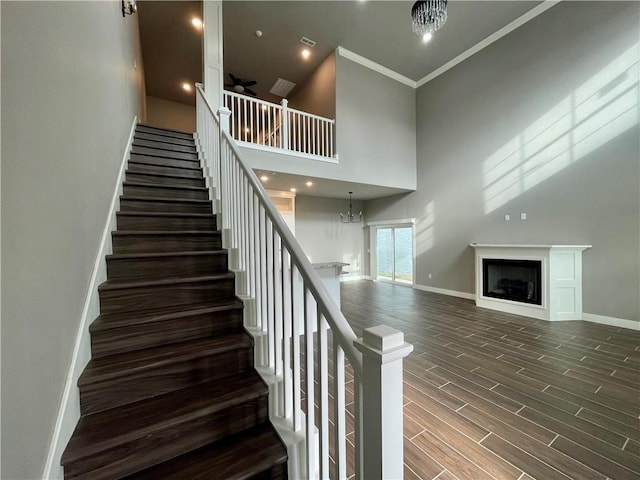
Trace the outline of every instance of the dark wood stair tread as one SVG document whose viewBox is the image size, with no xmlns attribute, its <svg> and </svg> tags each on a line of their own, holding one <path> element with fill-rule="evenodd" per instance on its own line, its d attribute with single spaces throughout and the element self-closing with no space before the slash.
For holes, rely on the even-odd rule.
<svg viewBox="0 0 640 480">
<path fill-rule="evenodd" d="M 149 183 L 137 181 L 132 182 L 124 182 L 123 185 L 125 187 L 129 186 L 134 187 L 147 187 L 165 189 L 192 190 L 193 191 L 208 191 L 208 187 L 199 187 L 184 185 L 165 185 L 153 183 Z"/>
<path fill-rule="evenodd" d="M 158 323 L 172 319 L 177 319 L 183 317 L 188 317 L 200 314 L 220 312 L 230 310 L 243 309 L 243 303 L 237 299 L 220 301 L 210 304 L 194 305 L 188 309 L 182 306 L 164 308 L 154 311 L 102 314 L 91 324 L 89 328 L 91 332 L 106 331 L 121 328 L 126 326 L 141 325 L 151 323 Z"/>
<path fill-rule="evenodd" d="M 173 136 L 177 136 L 180 138 L 185 138 L 193 140 L 193 133 L 171 129 L 163 128 L 141 123 L 137 124 L 137 129 L 141 132 L 149 131 L 156 132 L 160 135 Z"/>
<path fill-rule="evenodd" d="M 139 253 L 117 254 L 111 254 L 106 256 L 107 259 L 117 260 L 128 259 L 140 259 L 145 258 L 150 259 L 157 258 L 160 260 L 172 257 L 192 257 L 214 255 L 225 255 L 229 252 L 223 248 L 218 250 L 213 250 L 170 252 L 148 253 Z"/>
<path fill-rule="evenodd" d="M 137 280 L 133 281 L 129 280 L 108 280 L 100 285 L 98 288 L 100 292 L 104 291 L 137 288 L 143 288 L 176 284 L 201 283 L 219 280 L 233 279 L 235 275 L 231 272 L 219 273 L 221 274 L 182 278 L 157 279 L 149 280 Z"/>
<path fill-rule="evenodd" d="M 173 425 L 185 422 L 190 418 L 206 415 L 210 413 L 266 394 L 268 389 L 254 370 L 220 380 L 203 383 L 148 399 L 142 400 L 104 411 L 82 416 L 66 449 L 62 456 L 62 464 L 65 465 L 93 455 L 101 451 L 124 444 L 136 438 L 151 436 L 156 431 L 169 428 Z"/>
<path fill-rule="evenodd" d="M 157 177 L 165 179 L 194 180 L 203 180 L 203 177 L 192 177 L 184 175 L 178 175 L 174 173 L 152 172 L 144 172 L 126 170 L 126 175 L 141 175 L 151 177 Z"/>
<path fill-rule="evenodd" d="M 152 197 L 129 195 L 123 195 L 119 197 L 121 202 L 126 201 L 144 202 L 155 203 L 166 203 L 187 205 L 206 206 L 211 204 L 210 200 L 198 199 L 183 198 L 161 197 Z"/>
<path fill-rule="evenodd" d="M 127 477 L 122 480 L 200 480 L 223 479 L 248 479 L 259 473 L 266 471 L 276 465 L 282 465 L 282 478 L 286 478 L 286 470 L 287 452 L 280 439 L 270 424 L 266 423 L 168 461 L 164 463 Z"/>
<path fill-rule="evenodd" d="M 197 171 L 202 172 L 202 167 L 198 166 L 194 166 L 189 164 L 181 165 L 170 166 L 170 168 L 192 171 Z M 155 165 L 147 163 L 138 162 L 134 159 L 130 159 L 127 165 L 129 167 L 133 166 L 135 167 L 146 166 L 144 167 L 151 166 L 162 167 L 166 167 L 166 165 Z"/>
<path fill-rule="evenodd" d="M 197 230 L 164 230 L 166 231 L 158 230 L 116 230 L 112 232 L 112 236 L 119 236 L 123 237 L 132 236 L 161 236 L 165 235 L 170 236 L 183 236 L 187 237 L 194 236 L 208 236 L 217 237 L 221 236 L 221 231 Z"/>
<path fill-rule="evenodd" d="M 245 332 L 233 332 L 219 337 L 196 340 L 191 340 L 184 342 L 106 356 L 102 357 L 92 358 L 78 380 L 78 386 L 81 387 L 102 382 L 152 368 L 157 368 L 177 362 L 200 357 L 206 357 L 220 353 L 245 348 L 253 348 L 252 338 Z"/>
<path fill-rule="evenodd" d="M 191 218 L 211 218 L 215 217 L 215 214 L 209 213 L 200 213 L 178 212 L 161 212 L 151 211 L 147 212 L 143 211 L 137 211 L 131 212 L 127 211 L 123 212 L 119 211 L 115 213 L 118 216 L 139 217 L 150 216 L 162 218 L 170 217 Z"/>
</svg>

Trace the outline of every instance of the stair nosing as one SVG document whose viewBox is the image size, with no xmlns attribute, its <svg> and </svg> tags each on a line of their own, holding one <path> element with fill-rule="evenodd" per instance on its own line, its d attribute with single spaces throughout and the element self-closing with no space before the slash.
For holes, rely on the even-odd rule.
<svg viewBox="0 0 640 480">
<path fill-rule="evenodd" d="M 123 184 L 123 188 L 127 186 L 142 187 L 167 188 L 199 191 L 208 191 L 208 187 L 197 187 L 185 185 L 166 185 L 150 183 L 138 182 L 129 182 L 125 181 Z"/>
<path fill-rule="evenodd" d="M 184 412 L 181 416 L 170 416 L 155 423 L 149 422 L 135 430 L 126 431 L 122 434 L 105 439 L 101 442 L 95 442 L 88 446 L 85 451 L 75 455 L 62 455 L 61 464 L 65 465 L 73 463 L 87 457 L 148 435 L 153 431 L 157 431 L 204 416 L 227 409 L 232 406 L 241 404 L 268 395 L 268 387 L 256 372 L 251 381 L 243 387 L 250 391 L 241 397 L 233 395 L 219 403 L 212 402 L 205 406 Z M 156 400 L 160 402 L 167 401 L 173 396 L 178 396 L 189 390 L 196 391 L 202 388 L 204 384 L 220 383 L 219 379 L 159 395 Z M 115 407 L 108 410 L 111 414 L 120 409 L 124 414 L 135 405 L 149 400 L 142 399 L 135 402 Z M 80 416 L 79 427 L 83 419 L 90 421 L 107 410 Z M 231 377 L 246 376 L 246 372 Z M 120 416 L 126 419 L 126 414 Z M 229 376 L 225 379 L 229 382 Z"/>
<path fill-rule="evenodd" d="M 190 340 L 152 347 L 144 350 L 149 353 L 156 349 L 156 354 L 144 359 L 144 363 L 136 365 L 134 360 L 124 361 L 118 361 L 118 357 L 138 355 L 139 350 L 112 354 L 91 359 L 77 381 L 77 386 L 81 388 L 100 384 L 129 375 L 160 368 L 164 366 L 204 357 L 216 355 L 243 348 L 253 348 L 252 341 L 248 333 L 244 332 L 231 332 L 213 339 L 195 340 Z M 188 346 L 196 344 L 199 348 L 175 353 L 175 348 L 182 345 Z M 99 374 L 100 370 L 119 365 L 118 370 Z M 96 360 L 104 364 L 97 367 L 91 364 Z M 235 340 L 230 343 L 218 344 L 225 339 Z M 109 359 L 113 363 L 108 363 Z M 92 374 L 87 379 L 88 374 Z"/>
<path fill-rule="evenodd" d="M 138 172 L 126 170 L 125 175 L 144 175 L 158 177 L 162 177 L 170 179 L 179 179 L 200 180 L 198 181 L 204 180 L 204 177 L 192 177 L 181 175 L 176 175 L 167 173 L 159 172 Z"/>
<path fill-rule="evenodd" d="M 206 205 L 211 203 L 211 201 L 207 199 L 196 199 L 182 198 L 160 197 L 149 197 L 139 196 L 121 195 L 119 200 L 132 201 L 157 202 L 166 203 L 193 203 Z"/>
<path fill-rule="evenodd" d="M 226 272 L 215 275 L 204 275 L 193 277 L 182 277 L 167 279 L 149 279 L 136 281 L 126 280 L 121 281 L 117 280 L 108 280 L 99 285 L 98 290 L 101 291 L 109 291 L 136 288 L 142 288 L 164 286 L 175 284 L 202 283 L 210 281 L 231 279 L 236 278 L 232 272 Z"/>
<path fill-rule="evenodd" d="M 192 133 L 177 130 L 169 129 L 141 123 L 136 124 L 136 131 L 138 127 L 146 128 L 156 130 L 165 131 L 180 134 L 188 136 L 192 139 L 193 139 L 193 132 L 190 132 Z"/>
<path fill-rule="evenodd" d="M 129 317 L 124 316 L 120 313 L 109 313 L 99 315 L 89 327 L 89 332 L 105 332 L 116 329 L 152 323 L 168 321 L 185 317 L 209 313 L 237 310 L 241 310 L 245 307 L 240 300 L 236 299 L 226 303 L 212 304 L 207 306 L 201 305 L 194 305 L 194 308 L 186 310 L 185 309 L 169 312 L 154 312 L 150 314 L 145 314 L 133 315 Z"/>
<path fill-rule="evenodd" d="M 109 254 L 104 257 L 108 260 L 122 260 L 131 259 L 154 258 L 182 257 L 197 256 L 205 256 L 224 255 L 229 252 L 225 249 L 218 249 L 214 250 L 198 250 L 186 251 L 164 252 L 138 253 Z"/>
<path fill-rule="evenodd" d="M 146 152 L 134 151 L 134 146 L 131 147 L 130 154 L 133 155 L 143 155 L 152 157 L 167 158 L 172 160 L 181 161 L 201 162 L 198 153 L 179 152 L 157 149 L 153 147 L 146 147 L 137 145 L 139 146 L 135 146 L 136 149 L 145 148 L 145 149 L 154 150 L 151 152 Z M 169 153 L 191 155 L 196 157 L 194 158 L 182 158 L 178 156 L 174 155 L 169 155 Z"/>
<path fill-rule="evenodd" d="M 129 158 L 128 165 L 134 164 L 137 165 L 150 165 L 155 167 L 159 167 L 174 168 L 185 170 L 193 170 L 202 171 L 202 167 L 198 166 L 198 167 L 185 166 L 173 165 L 163 165 L 146 163 L 140 162 L 130 159 Z"/>
<path fill-rule="evenodd" d="M 217 230 L 150 230 L 115 230 L 111 232 L 112 236 L 125 236 L 146 235 L 150 236 L 159 235 L 170 235 L 189 236 L 193 235 L 216 236 L 221 236 L 221 232 Z"/>
<path fill-rule="evenodd" d="M 115 216 L 140 217 L 146 217 L 169 218 L 173 217 L 186 218 L 214 218 L 217 216 L 212 213 L 201 213 L 179 212 L 168 212 L 146 211 L 118 211 Z"/>
</svg>

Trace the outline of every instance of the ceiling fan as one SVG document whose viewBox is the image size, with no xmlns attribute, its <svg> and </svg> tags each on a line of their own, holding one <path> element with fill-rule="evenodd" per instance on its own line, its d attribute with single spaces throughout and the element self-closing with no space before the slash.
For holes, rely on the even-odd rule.
<svg viewBox="0 0 640 480">
<path fill-rule="evenodd" d="M 253 96 L 257 96 L 257 93 L 247 87 L 249 87 L 258 84 L 255 80 L 244 81 L 240 78 L 230 73 L 228 74 L 231 79 L 233 83 L 231 84 L 225 84 L 225 88 L 226 87 L 238 93 L 243 94 L 247 94 Z"/>
</svg>

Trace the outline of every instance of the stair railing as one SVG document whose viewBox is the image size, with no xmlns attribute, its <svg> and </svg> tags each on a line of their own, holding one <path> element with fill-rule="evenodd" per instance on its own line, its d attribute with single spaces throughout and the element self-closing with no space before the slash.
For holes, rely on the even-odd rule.
<svg viewBox="0 0 640 480">
<path fill-rule="evenodd" d="M 244 160 L 228 130 L 230 111 L 223 107 L 217 116 L 208 103 L 201 86 L 197 86 L 197 138 L 208 176 L 225 247 L 230 250 L 230 266 L 236 273 L 236 292 L 245 303 L 245 328 L 253 335 L 256 345 L 255 366 L 270 387 L 269 403 L 270 419 L 288 448 L 290 478 L 345 479 L 355 473 L 356 478 L 377 479 L 403 477 L 402 358 L 412 352 L 412 346 L 405 343 L 402 333 L 385 326 L 365 329 L 362 339 L 358 339 L 252 170 Z M 353 438 L 347 441 L 348 425 L 353 425 Z"/>
<path fill-rule="evenodd" d="M 334 138 L 335 120 L 290 108 L 287 100 L 283 99 L 280 105 L 232 92 L 224 91 L 223 96 L 225 107 L 231 110 L 233 120 L 229 126 L 229 131 L 232 137 L 242 145 L 257 148 L 273 148 L 295 152 L 301 155 L 328 161 L 335 161 L 334 148 Z"/>
</svg>

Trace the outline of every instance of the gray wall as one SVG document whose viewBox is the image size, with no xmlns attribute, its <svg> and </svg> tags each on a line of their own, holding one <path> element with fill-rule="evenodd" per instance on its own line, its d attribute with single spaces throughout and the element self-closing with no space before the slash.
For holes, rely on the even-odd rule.
<svg viewBox="0 0 640 480">
<path fill-rule="evenodd" d="M 335 54 L 333 51 L 318 67 L 307 81 L 296 89 L 289 100 L 289 107 L 311 113 L 331 119 L 335 119 L 336 105 L 336 79 Z"/>
<path fill-rule="evenodd" d="M 412 189 L 416 188 L 416 93 L 413 89 L 337 54 L 336 59 L 336 142 L 341 164 L 344 169 L 344 180 L 392 187 Z"/>
<path fill-rule="evenodd" d="M 346 213 L 348 206 L 345 200 L 306 196 L 296 196 L 296 237 L 304 251 L 313 263 L 317 263 L 338 261 L 351 264 L 343 270 L 350 273 L 346 276 L 359 276 L 364 275 L 365 262 L 364 255 L 365 249 L 363 233 L 363 224 L 341 224 L 339 216 L 339 212 Z M 353 201 L 353 211 L 358 212 L 363 209 L 363 201 Z"/>
<path fill-rule="evenodd" d="M 195 132 L 196 126 L 196 111 L 195 106 L 184 104 L 150 96 L 146 96 L 146 123 L 153 126 L 181 131 L 189 133 Z"/>
<path fill-rule="evenodd" d="M 2 76 L 2 152 L 3 162 L 1 215 L 2 223 L 2 266 L 5 280 L 2 284 L 2 470 L 0 476 L 7 479 L 33 479 L 41 477 L 59 406 L 90 277 L 107 215 L 119 167 L 134 117 L 141 112 L 144 102 L 137 16 L 122 18 L 119 2 L 3 2 L 1 6 Z"/>
<path fill-rule="evenodd" d="M 638 79 L 638 10 L 636 2 L 563 2 L 419 89 L 417 97 L 417 126 L 418 190 L 411 194 L 367 202 L 367 220 L 417 217 L 417 284 L 465 292 L 474 292 L 474 254 L 469 242 L 593 244 L 583 257 L 584 312 L 638 321 L 640 316 L 639 187 Z M 527 212 L 526 221 L 520 221 L 520 212 Z M 504 221 L 504 214 L 511 214 L 511 222 Z"/>
<path fill-rule="evenodd" d="M 243 148 L 244 157 L 253 168 L 323 178 L 411 190 L 416 188 L 416 141 L 415 90 L 336 54 L 335 59 L 336 130 L 335 138 L 339 164 L 303 158 L 298 156 Z M 320 89 L 319 98 L 325 98 L 327 91 Z M 309 90 L 305 95 L 313 95 Z"/>
</svg>

